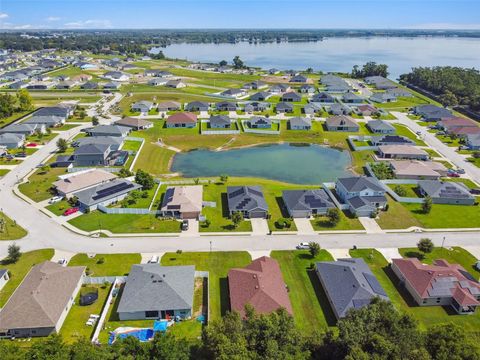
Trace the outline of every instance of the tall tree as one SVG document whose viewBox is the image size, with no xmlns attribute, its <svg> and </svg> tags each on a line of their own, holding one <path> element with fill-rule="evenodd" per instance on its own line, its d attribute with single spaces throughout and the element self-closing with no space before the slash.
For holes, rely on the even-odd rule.
<svg viewBox="0 0 480 360">
<path fill-rule="evenodd" d="M 18 107 L 19 111 L 29 111 L 33 109 L 33 101 L 31 96 L 27 89 L 22 89 L 17 92 L 16 97 L 17 95 Z"/>
</svg>

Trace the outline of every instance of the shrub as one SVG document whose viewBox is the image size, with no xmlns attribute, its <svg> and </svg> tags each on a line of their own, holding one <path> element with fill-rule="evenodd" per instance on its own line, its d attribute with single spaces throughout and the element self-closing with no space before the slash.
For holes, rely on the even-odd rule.
<svg viewBox="0 0 480 360">
<path fill-rule="evenodd" d="M 101 257 L 97 260 L 97 264 L 104 264 L 105 262 L 105 258 L 103 257 Z"/>
<path fill-rule="evenodd" d="M 404 187 L 400 185 L 396 185 L 394 188 L 394 192 L 398 195 L 402 197 L 405 197 L 407 193 Z"/>
</svg>

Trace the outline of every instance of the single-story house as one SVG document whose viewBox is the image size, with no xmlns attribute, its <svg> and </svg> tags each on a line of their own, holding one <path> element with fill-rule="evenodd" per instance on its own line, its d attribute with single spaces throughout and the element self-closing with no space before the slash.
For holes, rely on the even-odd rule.
<svg viewBox="0 0 480 360">
<path fill-rule="evenodd" d="M 208 111 L 209 109 L 209 103 L 205 102 L 197 101 L 191 101 L 193 102 L 189 102 L 185 107 L 185 110 L 191 112 L 204 111 Z"/>
<path fill-rule="evenodd" d="M 471 275 L 461 266 L 457 264 L 450 264 L 446 260 L 440 259 L 435 260 L 432 265 L 423 264 L 416 258 L 406 258 L 402 259 L 392 259 L 392 263 L 391 268 L 400 281 L 400 285 L 408 291 L 418 306 L 450 306 L 459 314 L 473 314 L 480 303 L 480 285 L 476 279 Z"/>
<path fill-rule="evenodd" d="M 293 312 L 288 293 L 279 264 L 276 260 L 266 256 L 263 256 L 253 261 L 244 268 L 233 268 L 228 271 L 228 284 L 231 310 L 238 312 L 242 317 L 245 317 L 245 306 L 248 304 L 252 306 L 258 314 L 267 314 L 283 308 L 292 316 Z"/>
<path fill-rule="evenodd" d="M 121 86 L 122 84 L 118 82 L 108 82 L 103 85 L 103 89 L 110 90 L 118 90 Z"/>
<path fill-rule="evenodd" d="M 357 111 L 360 115 L 365 116 L 371 116 L 378 113 L 379 112 L 377 108 L 370 104 L 362 104 L 364 105 L 360 105 L 357 107 Z"/>
<path fill-rule="evenodd" d="M 143 119 L 130 117 L 125 117 L 120 120 L 116 121 L 114 124 L 118 126 L 126 127 L 131 128 L 135 130 L 143 130 L 148 129 L 153 127 L 153 122 L 148 121 Z"/>
<path fill-rule="evenodd" d="M 155 86 L 163 86 L 167 84 L 170 80 L 170 79 L 163 77 L 156 77 L 149 80 L 148 81 L 148 85 Z"/>
<path fill-rule="evenodd" d="M 81 191 L 89 188 L 97 186 L 101 184 L 107 183 L 117 178 L 117 176 L 112 173 L 99 169 L 92 169 L 76 173 L 70 173 L 63 176 L 52 184 L 56 191 L 58 195 L 69 198 L 73 196 L 75 192 Z"/>
<path fill-rule="evenodd" d="M 197 117 L 194 113 L 188 112 L 180 112 L 182 113 L 177 113 L 170 116 L 166 119 L 166 127 L 169 128 L 177 128 L 181 127 L 186 128 L 194 128 L 197 124 Z"/>
<path fill-rule="evenodd" d="M 126 137 L 130 133 L 131 129 L 130 127 L 114 125 L 99 125 L 94 127 L 90 128 L 84 130 L 84 132 L 90 136 L 94 137 L 99 136 L 106 137 L 104 136 L 111 137 Z"/>
<path fill-rule="evenodd" d="M 19 148 L 24 144 L 25 140 L 25 135 L 21 134 L 13 133 L 2 133 L 4 134 L 0 134 L 0 147 L 5 147 L 8 149 L 15 149 Z"/>
<path fill-rule="evenodd" d="M 448 169 L 442 164 L 438 162 L 427 161 L 411 160 L 402 160 L 400 161 L 394 160 L 390 162 L 390 167 L 394 174 L 397 179 L 411 179 L 420 180 L 424 179 L 429 180 L 438 180 L 443 176 L 447 176 Z"/>
<path fill-rule="evenodd" d="M 306 115 L 316 115 L 314 114 L 322 110 L 322 106 L 316 103 L 309 103 L 305 105 L 302 110 Z"/>
<path fill-rule="evenodd" d="M 276 84 L 271 86 L 268 90 L 272 93 L 280 94 L 281 93 L 290 92 L 292 89 L 289 85 L 281 83 L 280 84 Z"/>
<path fill-rule="evenodd" d="M 328 109 L 328 112 L 333 115 L 348 115 L 352 113 L 352 112 L 351 108 L 343 104 L 337 103 L 333 103 L 335 104 L 330 105 Z"/>
<path fill-rule="evenodd" d="M 379 89 L 383 90 L 396 88 L 397 86 L 394 82 L 382 76 L 374 75 L 376 76 L 369 76 L 364 79 L 365 83 L 370 84 L 368 85 L 373 85 L 378 89 Z"/>
<path fill-rule="evenodd" d="M 146 69 L 144 72 L 144 76 L 161 77 L 165 77 L 165 78 L 174 76 L 170 73 L 171 72 L 161 70 L 153 69 Z"/>
<path fill-rule="evenodd" d="M 330 104 L 335 103 L 335 98 L 331 95 L 325 92 L 321 92 L 319 93 L 314 95 L 310 100 L 310 102 L 312 102 L 324 104 Z"/>
<path fill-rule="evenodd" d="M 383 300 L 389 301 L 388 296 L 369 267 L 362 258 L 347 258 L 334 261 L 322 261 L 315 264 L 316 273 L 328 299 L 331 307 L 337 319 L 344 318 L 351 309 L 359 309 L 370 304 L 373 299 L 377 297 Z"/>
<path fill-rule="evenodd" d="M 8 269 L 0 269 L 0 290 L 2 289 L 9 280 L 9 274 Z"/>
<path fill-rule="evenodd" d="M 276 113 L 293 113 L 294 109 L 294 105 L 289 103 L 281 102 L 280 102 L 276 105 L 275 109 Z"/>
<path fill-rule="evenodd" d="M 480 150 L 480 134 L 475 134 L 471 135 L 467 135 L 466 138 L 465 143 L 467 147 L 471 150 Z"/>
<path fill-rule="evenodd" d="M 371 101 L 379 103 L 386 103 L 393 102 L 397 101 L 397 98 L 392 94 L 385 92 L 375 92 L 370 98 Z"/>
<path fill-rule="evenodd" d="M 261 102 L 253 101 L 255 102 L 250 102 L 246 104 L 245 103 L 244 110 L 246 113 L 259 112 L 265 111 L 269 109 L 271 105 L 267 102 Z"/>
<path fill-rule="evenodd" d="M 262 81 L 258 80 L 244 84 L 243 87 L 243 89 L 250 90 L 257 90 L 268 87 L 268 84 Z"/>
<path fill-rule="evenodd" d="M 187 84 L 180 79 L 176 79 L 174 80 L 169 80 L 165 85 L 166 87 L 175 88 L 183 88 L 187 86 Z"/>
<path fill-rule="evenodd" d="M 480 134 L 480 127 L 473 127 L 470 126 L 466 127 L 452 127 L 446 132 L 450 135 L 454 135 L 462 139 L 466 139 L 466 136 L 471 135 Z"/>
<path fill-rule="evenodd" d="M 314 86 L 310 84 L 303 84 L 299 89 L 300 92 L 303 93 L 307 93 L 311 94 L 315 93 L 316 89 L 315 86 Z"/>
<path fill-rule="evenodd" d="M 71 145 L 74 147 L 79 147 L 85 145 L 94 145 L 98 144 L 107 145 L 114 151 L 119 150 L 125 139 L 121 137 L 103 136 L 97 136 L 95 137 L 85 137 L 79 138 L 73 141 Z"/>
<path fill-rule="evenodd" d="M 171 101 L 164 101 L 166 102 L 159 103 L 157 106 L 158 111 L 162 112 L 171 111 L 177 111 L 181 109 L 181 105 L 179 102 Z M 207 107 L 208 109 L 208 105 L 207 103 Z"/>
<path fill-rule="evenodd" d="M 438 128 L 447 132 L 453 128 L 464 127 L 468 127 L 479 128 L 478 123 L 472 120 L 461 117 L 450 117 L 452 118 L 447 118 L 440 120 L 437 124 L 437 128 Z"/>
<path fill-rule="evenodd" d="M 272 93 L 264 91 L 260 92 L 258 92 L 250 96 L 250 100 L 255 101 L 264 101 L 271 97 L 272 95 Z"/>
<path fill-rule="evenodd" d="M 330 84 L 326 86 L 326 91 L 330 93 L 344 93 L 349 92 L 353 90 L 351 86 L 345 82 L 342 83 Z"/>
<path fill-rule="evenodd" d="M 378 147 L 378 151 L 379 157 L 386 159 L 405 159 L 428 160 L 430 155 L 422 149 L 411 145 L 382 145 Z"/>
<path fill-rule="evenodd" d="M 117 81 L 124 82 L 129 80 L 130 79 L 130 75 L 129 74 L 118 71 L 108 71 L 110 72 L 106 72 L 103 76 L 105 78 L 113 81 Z"/>
<path fill-rule="evenodd" d="M 219 94 L 225 97 L 235 98 L 237 99 L 247 95 L 248 93 L 243 89 L 228 89 Z"/>
<path fill-rule="evenodd" d="M 210 116 L 209 120 L 210 128 L 229 129 L 231 126 L 231 120 L 228 116 L 224 115 L 212 115 L 214 116 Z"/>
<path fill-rule="evenodd" d="M 389 145 L 414 145 L 415 143 L 414 141 L 404 136 L 398 135 L 390 135 L 386 134 L 388 135 L 370 136 L 371 141 L 374 146 Z"/>
<path fill-rule="evenodd" d="M 412 93 L 405 89 L 396 87 L 394 88 L 386 89 L 386 92 L 398 98 L 399 97 L 413 97 Z"/>
<path fill-rule="evenodd" d="M 17 134 L 21 135 L 28 136 L 32 135 L 38 132 L 43 133 L 47 132 L 44 124 L 31 124 L 19 123 L 17 124 L 12 124 L 0 129 L 0 134 L 4 134 L 8 133 L 13 134 Z"/>
<path fill-rule="evenodd" d="M 56 84 L 56 89 L 70 89 L 77 85 L 77 82 L 70 80 L 64 80 L 66 81 L 61 81 Z"/>
<path fill-rule="evenodd" d="M 293 92 L 287 92 L 282 95 L 281 100 L 283 102 L 300 102 L 302 101 L 302 97 L 301 95 L 297 93 L 292 91 Z"/>
<path fill-rule="evenodd" d="M 272 126 L 272 122 L 270 118 L 257 116 L 248 120 L 249 127 L 255 129 L 270 129 Z"/>
<path fill-rule="evenodd" d="M 53 116 L 62 117 L 66 119 L 70 116 L 73 115 L 75 109 L 75 105 L 71 103 L 61 103 L 60 105 L 54 106 L 44 107 L 37 110 L 34 114 L 34 116 Z"/>
<path fill-rule="evenodd" d="M 336 131 L 355 132 L 359 132 L 359 126 L 355 120 L 349 116 L 343 115 L 328 117 L 325 122 L 325 125 L 328 131 Z"/>
<path fill-rule="evenodd" d="M 361 103 L 365 100 L 364 99 L 357 95 L 349 92 L 350 93 L 347 93 L 343 94 L 342 98 L 343 102 L 348 103 L 352 103 L 356 104 Z"/>
<path fill-rule="evenodd" d="M 163 198 L 160 210 L 161 210 L 164 216 L 166 216 L 183 219 L 197 219 L 201 213 L 202 209 L 203 189 L 203 185 L 194 185 L 190 186 L 182 186 L 168 187 Z"/>
<path fill-rule="evenodd" d="M 309 80 L 308 79 L 306 76 L 300 75 L 296 75 L 292 77 L 291 77 L 289 81 L 289 82 L 300 83 L 305 83 Z"/>
<path fill-rule="evenodd" d="M 227 194 L 228 210 L 230 215 L 236 212 L 241 212 L 245 218 L 266 218 L 268 214 L 268 206 L 264 197 L 262 189 L 260 186 L 229 186 L 227 189 Z"/>
<path fill-rule="evenodd" d="M 80 88 L 86 90 L 91 90 L 98 89 L 99 86 L 97 82 L 93 82 L 89 81 L 80 85 Z"/>
<path fill-rule="evenodd" d="M 368 121 L 366 125 L 369 130 L 373 133 L 384 134 L 394 134 L 396 131 L 395 127 L 389 123 L 385 121 L 381 120 L 370 120 L 372 121 Z"/>
<path fill-rule="evenodd" d="M 469 190 L 466 185 L 460 182 L 447 182 L 435 180 L 423 180 L 418 183 L 419 190 L 422 195 L 431 197 L 433 203 L 438 204 L 463 205 L 475 205 L 475 197 L 471 195 Z"/>
<path fill-rule="evenodd" d="M 219 111 L 236 111 L 238 107 L 236 102 L 222 101 L 215 104 L 216 109 Z"/>
<path fill-rule="evenodd" d="M 134 112 L 147 113 L 151 110 L 154 109 L 154 105 L 156 104 L 152 103 L 154 102 L 142 100 L 134 103 L 131 106 L 131 110 Z"/>
<path fill-rule="evenodd" d="M 52 115 L 35 115 L 34 113 L 34 115 L 22 123 L 25 124 L 41 124 L 45 125 L 46 128 L 50 128 L 60 126 L 64 124 L 65 122 L 65 118 L 63 117 Z"/>
<path fill-rule="evenodd" d="M 289 119 L 289 129 L 292 130 L 310 130 L 312 126 L 312 122 L 310 118 L 300 117 L 294 117 Z"/>
<path fill-rule="evenodd" d="M 177 317 L 184 319 L 189 319 L 192 315 L 193 297 L 194 293 L 195 265 L 181 266 L 164 266 L 154 263 L 133 265 L 127 277 L 117 310 L 120 321 L 133 320 L 156 319 L 165 319 L 172 320 Z"/>
<path fill-rule="evenodd" d="M 43 337 L 60 332 L 62 326 L 81 287 L 85 270 L 85 266 L 71 266 L 65 267 L 49 260 L 33 266 L 0 312 L 0 337 L 20 338 Z"/>
<path fill-rule="evenodd" d="M 78 198 L 79 207 L 83 210 L 89 209 L 91 211 L 96 210 L 99 205 L 107 206 L 113 203 L 123 200 L 131 191 L 141 189 L 141 186 L 125 179 L 118 178 L 106 183 L 77 192 L 73 195 Z"/>
<path fill-rule="evenodd" d="M 435 105 L 427 104 L 425 105 L 419 105 L 413 108 L 413 113 L 422 117 L 426 121 L 439 121 L 443 119 L 453 117 L 453 114 L 447 109 Z"/>
<path fill-rule="evenodd" d="M 73 161 L 76 166 L 103 166 L 107 165 L 107 161 L 108 157 L 112 151 L 111 147 L 106 144 L 90 144 L 88 145 L 83 145 L 76 148 L 73 154 Z"/>
<path fill-rule="evenodd" d="M 357 216 L 370 216 L 378 211 L 378 209 L 385 209 L 387 202 L 385 195 L 386 191 L 377 179 L 373 177 L 357 176 L 359 177 L 353 176 L 354 177 L 340 178 L 336 181 L 335 188 L 337 194 L 342 201 L 349 206 L 349 209 L 351 213 Z"/>
<path fill-rule="evenodd" d="M 336 207 L 324 189 L 314 189 L 312 190 L 284 190 L 282 193 L 282 198 L 285 205 L 290 216 L 294 218 L 307 218 L 314 215 L 323 215 L 327 213 L 328 209 Z"/>
</svg>

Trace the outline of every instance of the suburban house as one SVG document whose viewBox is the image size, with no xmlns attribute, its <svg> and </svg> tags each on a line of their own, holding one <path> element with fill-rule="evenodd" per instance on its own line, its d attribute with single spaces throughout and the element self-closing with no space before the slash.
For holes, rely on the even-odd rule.
<svg viewBox="0 0 480 360">
<path fill-rule="evenodd" d="M 103 85 L 103 89 L 108 90 L 117 90 L 121 87 L 121 83 L 117 82 L 108 82 Z"/>
<path fill-rule="evenodd" d="M 280 102 L 276 104 L 276 108 L 275 109 L 276 113 L 293 113 L 294 109 L 294 105 L 289 103 L 284 102 Z"/>
<path fill-rule="evenodd" d="M 153 127 L 153 123 L 149 121 L 138 118 L 129 117 L 125 117 L 120 120 L 116 121 L 114 124 L 118 126 L 131 128 L 133 130 L 143 130 L 148 129 Z"/>
<path fill-rule="evenodd" d="M 164 216 L 185 219 L 197 219 L 200 215 L 202 210 L 203 186 L 199 185 L 194 185 L 190 186 L 182 186 L 168 187 L 165 193 L 160 209 Z"/>
<path fill-rule="evenodd" d="M 17 124 L 12 124 L 0 129 L 0 134 L 7 134 L 5 133 L 13 134 L 17 134 L 21 135 L 28 136 L 32 135 L 36 133 L 44 133 L 46 132 L 45 127 L 45 125 L 41 124 L 30 124 L 21 123 Z"/>
<path fill-rule="evenodd" d="M 88 210 L 92 211 L 97 209 L 98 205 L 108 206 L 113 203 L 123 200 L 131 191 L 141 189 L 141 186 L 125 179 L 118 178 L 108 182 L 77 192 L 74 194 L 78 199 L 79 206 L 81 210 Z"/>
<path fill-rule="evenodd" d="M 289 126 L 290 130 L 310 130 L 312 126 L 312 122 L 310 118 L 300 117 L 294 117 L 289 119 Z"/>
<path fill-rule="evenodd" d="M 397 100 L 396 96 L 393 95 L 393 94 L 386 92 L 375 92 L 370 98 L 371 101 L 378 103 L 383 103 L 396 102 Z"/>
<path fill-rule="evenodd" d="M 260 112 L 265 111 L 269 109 L 271 105 L 267 102 L 260 102 L 255 101 L 245 104 L 244 108 L 244 112 L 249 113 L 256 112 Z"/>
<path fill-rule="evenodd" d="M 314 189 L 312 190 L 284 190 L 282 193 L 282 198 L 285 205 L 290 216 L 294 218 L 308 218 L 314 215 L 323 215 L 327 213 L 328 209 L 336 207 L 324 189 Z"/>
<path fill-rule="evenodd" d="M 349 116 L 343 115 L 328 117 L 325 122 L 325 125 L 328 131 L 336 131 L 355 132 L 359 132 L 359 126 L 355 120 Z"/>
<path fill-rule="evenodd" d="M 391 145 L 415 145 L 414 141 L 404 136 L 396 135 L 390 135 L 386 134 L 388 135 L 370 136 L 371 141 L 374 146 Z"/>
<path fill-rule="evenodd" d="M 331 95 L 325 92 L 320 92 L 320 93 L 313 95 L 311 99 L 310 98 L 310 102 L 314 102 L 324 104 L 330 104 L 335 103 L 335 98 Z"/>
<path fill-rule="evenodd" d="M 188 111 L 192 112 L 201 111 L 208 111 L 209 109 L 209 103 L 205 102 L 197 101 L 192 101 L 185 105 L 185 110 Z"/>
<path fill-rule="evenodd" d="M 59 332 L 81 287 L 85 270 L 85 266 L 71 266 L 65 267 L 49 260 L 33 266 L 0 312 L 0 337 L 18 338 L 43 337 Z"/>
<path fill-rule="evenodd" d="M 480 127 L 477 127 L 468 126 L 464 127 L 453 127 L 449 128 L 447 132 L 449 135 L 453 135 L 457 137 L 463 139 L 467 137 L 465 136 L 471 135 L 480 134 Z"/>
<path fill-rule="evenodd" d="M 77 85 L 77 82 L 69 80 L 64 80 L 66 81 L 61 81 L 56 84 L 55 88 L 58 89 L 63 89 L 65 90 L 70 89 Z"/>
<path fill-rule="evenodd" d="M 389 163 L 392 170 L 394 174 L 397 179 L 434 180 L 438 180 L 443 176 L 447 175 L 448 170 L 442 163 L 430 161 L 408 160 L 402 160 L 400 161 L 394 160 Z"/>
<path fill-rule="evenodd" d="M 272 122 L 270 118 L 257 116 L 248 120 L 248 124 L 250 128 L 257 129 L 270 129 L 272 126 Z"/>
<path fill-rule="evenodd" d="M 180 79 L 175 79 L 173 80 L 169 80 L 165 85 L 166 87 L 175 88 L 183 88 L 187 86 L 187 84 Z"/>
<path fill-rule="evenodd" d="M 378 147 L 378 153 L 380 158 L 389 159 L 405 159 L 428 160 L 430 155 L 422 149 L 411 145 L 382 145 Z"/>
<path fill-rule="evenodd" d="M 245 96 L 248 94 L 245 90 L 241 89 L 228 89 L 224 91 L 219 95 L 226 97 L 233 98 L 237 99 Z"/>
<path fill-rule="evenodd" d="M 387 200 L 385 196 L 385 190 L 378 180 L 373 177 L 358 176 L 358 177 L 339 178 L 334 186 L 338 197 L 348 206 L 351 213 L 357 216 L 370 216 L 376 213 L 378 209 L 384 209 L 387 204 Z"/>
<path fill-rule="evenodd" d="M 250 90 L 257 90 L 265 88 L 269 87 L 268 86 L 268 84 L 262 81 L 256 80 L 258 81 L 253 81 L 248 83 L 243 86 L 243 89 Z"/>
<path fill-rule="evenodd" d="M 188 112 L 183 112 L 181 113 L 177 113 L 170 116 L 166 119 L 166 127 L 169 128 L 194 128 L 197 124 L 197 117 L 194 113 Z"/>
<path fill-rule="evenodd" d="M 412 93 L 405 89 L 396 87 L 394 88 L 386 89 L 386 92 L 398 98 L 399 97 L 413 97 Z"/>
<path fill-rule="evenodd" d="M 209 119 L 210 128 L 229 129 L 230 129 L 231 125 L 231 120 L 228 116 L 224 115 L 211 115 Z"/>
<path fill-rule="evenodd" d="M 316 115 L 314 114 L 322 110 L 322 106 L 316 103 L 309 103 L 305 105 L 302 110 L 306 115 Z"/>
<path fill-rule="evenodd" d="M 338 83 L 332 84 L 328 84 L 326 87 L 326 91 L 330 93 L 344 93 L 349 92 L 353 90 L 351 86 L 345 82 L 340 82 Z"/>
<path fill-rule="evenodd" d="M 468 135 L 466 136 L 465 145 L 471 150 L 480 150 L 480 134 L 474 134 L 472 135 Z"/>
<path fill-rule="evenodd" d="M 236 111 L 238 107 L 236 102 L 222 101 L 215 104 L 216 109 L 219 111 Z"/>
<path fill-rule="evenodd" d="M 478 124 L 472 120 L 460 117 L 450 117 L 452 118 L 447 118 L 440 120 L 437 124 L 437 128 L 438 128 L 447 132 L 454 128 L 458 128 L 469 127 L 478 128 Z"/>
<path fill-rule="evenodd" d="M 144 72 L 144 76 L 159 77 L 172 77 L 172 74 L 169 72 L 161 70 L 153 69 L 146 69 Z"/>
<path fill-rule="evenodd" d="M 448 109 L 440 107 L 435 105 L 428 104 L 426 105 L 419 105 L 413 108 L 413 113 L 422 117 L 426 121 L 439 121 L 443 119 L 453 117 L 453 115 Z"/>
<path fill-rule="evenodd" d="M 432 265 L 423 264 L 416 258 L 407 258 L 405 259 L 392 259 L 392 263 L 391 268 L 400 281 L 401 285 L 409 292 L 418 306 L 451 306 L 456 313 L 461 314 L 473 314 L 480 303 L 480 285 L 476 279 L 471 275 L 461 266 L 457 264 L 450 264 L 446 260 L 440 259 L 435 260 Z"/>
<path fill-rule="evenodd" d="M 19 148 L 24 144 L 25 140 L 25 135 L 21 134 L 11 133 L 2 133 L 4 134 L 0 134 L 0 147 L 5 147 L 8 149 L 15 149 Z"/>
<path fill-rule="evenodd" d="M 268 214 L 268 206 L 264 197 L 261 186 L 229 186 L 227 189 L 227 194 L 228 210 L 230 215 L 236 212 L 241 212 L 245 218 L 266 218 Z"/>
<path fill-rule="evenodd" d="M 119 71 L 108 71 L 110 72 L 106 72 L 103 76 L 105 78 L 113 81 L 117 81 L 124 82 L 129 80 L 130 79 L 130 75 L 126 73 L 123 73 Z"/>
<path fill-rule="evenodd" d="M 179 102 L 171 101 L 164 101 L 166 102 L 159 103 L 157 106 L 158 111 L 160 112 L 173 111 L 177 111 L 181 109 L 181 105 Z M 207 106 L 208 108 L 208 103 Z"/>
<path fill-rule="evenodd" d="M 271 86 L 268 90 L 272 93 L 280 94 L 281 93 L 290 92 L 292 89 L 289 85 L 280 83 L 281 84 L 276 84 Z"/>
<path fill-rule="evenodd" d="M 149 85 L 156 86 L 163 86 L 167 84 L 170 80 L 168 78 L 162 77 L 157 77 L 150 79 L 148 82 Z"/>
<path fill-rule="evenodd" d="M 299 89 L 300 92 L 302 93 L 306 93 L 311 94 L 315 93 L 316 89 L 315 86 L 308 84 L 303 84 Z"/>
<path fill-rule="evenodd" d="M 43 125 L 47 128 L 50 128 L 60 126 L 64 124 L 66 119 L 66 118 L 60 116 L 50 115 L 34 115 L 22 123 L 25 124 L 36 124 Z"/>
<path fill-rule="evenodd" d="M 447 182 L 435 180 L 423 180 L 418 183 L 419 190 L 422 195 L 431 197 L 433 203 L 438 204 L 463 205 L 474 205 L 476 200 L 474 196 L 471 195 L 467 186 L 460 182 Z"/>
<path fill-rule="evenodd" d="M 348 115 L 352 113 L 352 112 L 351 108 L 343 104 L 339 103 L 333 103 L 335 104 L 331 104 L 328 109 L 328 112 L 333 115 Z"/>
<path fill-rule="evenodd" d="M 155 107 L 153 102 L 149 101 L 142 100 L 134 103 L 131 106 L 131 110 L 134 112 L 147 113 Z"/>
<path fill-rule="evenodd" d="M 388 296 L 369 267 L 362 258 L 347 258 L 334 261 L 325 261 L 317 262 L 315 266 L 316 273 L 324 290 L 333 311 L 337 319 L 344 318 L 348 313 L 350 309 L 359 309 L 370 304 L 373 299 L 377 297 L 383 300 L 389 301 Z"/>
<path fill-rule="evenodd" d="M 57 194 L 63 197 L 71 198 L 77 192 L 109 182 L 117 178 L 117 176 L 112 173 L 99 169 L 91 169 L 89 170 L 83 171 L 62 176 L 52 184 Z"/>
<path fill-rule="evenodd" d="M 302 101 L 302 97 L 301 95 L 297 93 L 292 91 L 293 92 L 288 92 L 284 93 L 281 97 L 281 101 L 284 102 L 300 102 Z"/>
<path fill-rule="evenodd" d="M 119 150 L 125 139 L 121 137 L 103 136 L 98 136 L 96 137 L 85 137 L 79 138 L 73 141 L 72 144 L 73 147 L 79 147 L 85 145 L 97 145 L 97 144 L 110 146 L 112 151 Z"/>
<path fill-rule="evenodd" d="M 94 127 L 83 130 L 88 135 L 94 137 L 100 136 L 105 137 L 105 136 L 110 137 L 126 137 L 132 129 L 130 127 L 114 125 L 99 125 Z"/>
<path fill-rule="evenodd" d="M 8 269 L 0 269 L 0 290 L 2 289 L 9 280 L 9 276 Z"/>
<path fill-rule="evenodd" d="M 376 76 L 371 76 L 365 77 L 364 82 L 370 85 L 374 85 L 377 89 L 382 90 L 392 89 L 397 88 L 396 84 L 390 80 L 382 76 L 374 75 Z"/>
<path fill-rule="evenodd" d="M 360 115 L 365 116 L 371 116 L 378 113 L 379 112 L 377 108 L 370 104 L 362 104 L 357 107 L 357 111 Z"/>
<path fill-rule="evenodd" d="M 88 145 L 83 145 L 76 148 L 72 156 L 73 163 L 77 166 L 105 166 L 109 164 L 108 160 L 110 155 L 113 151 L 110 145 L 106 144 L 90 144 Z"/>
<path fill-rule="evenodd" d="M 343 94 L 342 99 L 342 101 L 346 103 L 357 104 L 361 103 L 365 100 L 364 99 L 357 95 L 349 92 L 350 93 L 347 93 Z"/>
<path fill-rule="evenodd" d="M 271 97 L 273 95 L 269 92 L 263 91 L 262 92 L 258 92 L 250 96 L 250 100 L 255 101 L 264 101 Z"/>
<path fill-rule="evenodd" d="M 291 77 L 289 81 L 289 82 L 302 83 L 306 83 L 308 80 L 309 79 L 305 76 L 301 75 L 296 75 L 292 77 Z"/>
<path fill-rule="evenodd" d="M 396 131 L 395 127 L 389 123 L 385 121 L 381 120 L 370 120 L 372 121 L 368 121 L 366 125 L 369 130 L 373 133 L 382 134 L 394 134 Z"/>
<path fill-rule="evenodd" d="M 166 319 L 170 320 L 178 317 L 185 319 L 192 317 L 192 311 L 194 291 L 195 270 L 195 266 L 191 265 L 187 266 L 161 266 L 158 264 L 151 263 L 145 264 L 132 265 L 123 290 L 117 310 L 120 321 L 132 320 L 155 319 Z"/>
<path fill-rule="evenodd" d="M 243 268 L 233 268 L 228 271 L 228 283 L 230 299 L 230 307 L 232 311 L 237 311 L 244 319 L 245 315 L 245 306 L 248 304 L 252 306 L 258 314 L 267 314 L 283 308 L 292 316 L 293 312 L 286 285 L 284 281 L 280 267 L 277 261 L 267 256 L 262 256 Z"/>
</svg>

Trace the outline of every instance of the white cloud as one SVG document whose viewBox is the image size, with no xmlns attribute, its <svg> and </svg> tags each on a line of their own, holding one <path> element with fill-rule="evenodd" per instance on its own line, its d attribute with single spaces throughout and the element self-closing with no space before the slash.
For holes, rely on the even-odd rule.
<svg viewBox="0 0 480 360">
<path fill-rule="evenodd" d="M 0 19 L 4 19 L 9 17 L 9 15 L 5 13 L 0 12 Z"/>
<path fill-rule="evenodd" d="M 447 23 L 427 23 L 425 24 L 420 24 L 407 27 L 409 29 L 416 29 L 437 30 L 435 29 L 444 30 L 480 30 L 480 23 L 476 24 L 469 24 Z"/>
<path fill-rule="evenodd" d="M 69 22 L 64 24 L 65 28 L 76 29 L 82 29 L 87 28 L 91 29 L 102 28 L 111 28 L 112 26 L 110 20 L 105 20 L 92 19 L 88 20 L 82 21 Z"/>
<path fill-rule="evenodd" d="M 0 29 L 15 30 L 38 29 L 43 27 L 41 25 L 23 24 L 15 24 L 7 22 L 4 22 L 0 24 Z"/>
<path fill-rule="evenodd" d="M 46 18 L 46 21 L 51 22 L 58 21 L 62 18 L 54 16 L 50 16 Z"/>
</svg>

